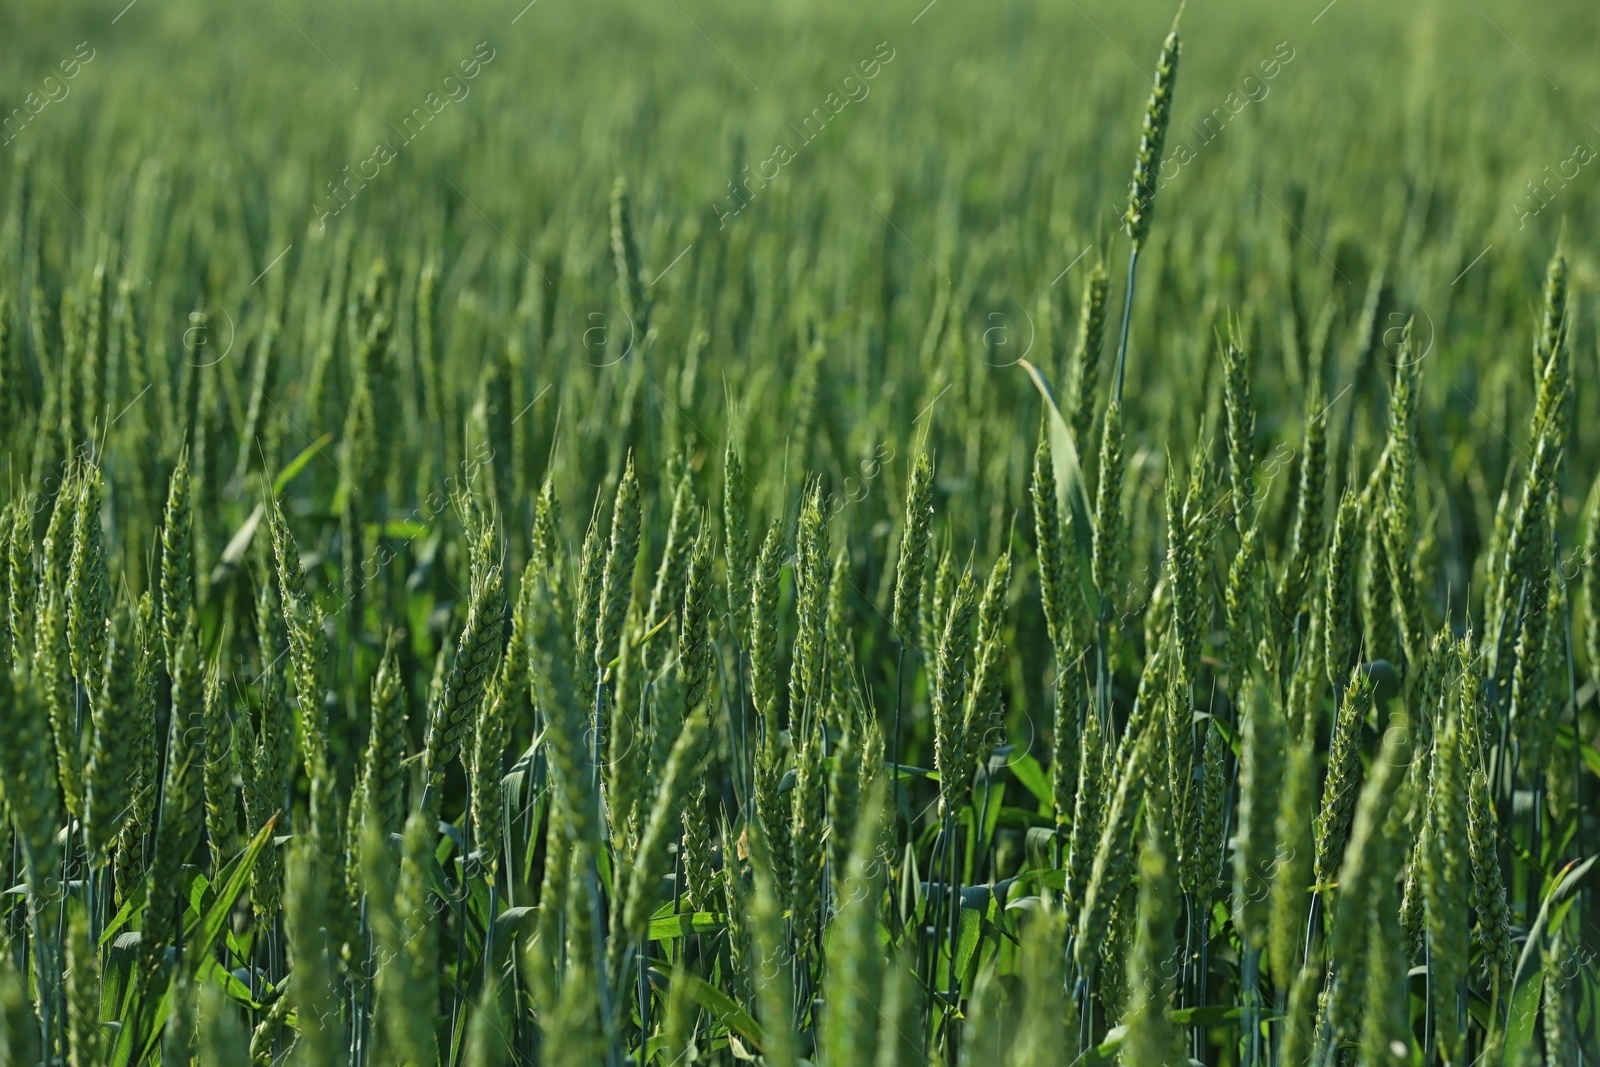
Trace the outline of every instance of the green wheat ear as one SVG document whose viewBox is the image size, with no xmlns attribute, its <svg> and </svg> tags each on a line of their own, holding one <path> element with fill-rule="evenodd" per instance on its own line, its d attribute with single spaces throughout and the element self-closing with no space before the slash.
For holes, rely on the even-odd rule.
<svg viewBox="0 0 1600 1067">
<path fill-rule="evenodd" d="M 380 832 L 386 835 L 400 832 L 404 817 L 404 800 L 407 711 L 407 694 L 395 652 L 395 638 L 392 632 L 386 643 L 383 656 L 371 685 L 371 720 L 368 743 L 361 772 L 361 789 L 366 805 Z"/>
<path fill-rule="evenodd" d="M 1080 312 L 1078 340 L 1073 359 L 1074 370 L 1071 425 L 1076 440 L 1088 441 L 1096 407 L 1096 394 L 1105 329 L 1109 283 L 1103 264 L 1096 262 L 1085 281 Z"/>
<path fill-rule="evenodd" d="M 1451 713 L 1436 739 L 1422 850 L 1422 874 L 1426 913 L 1426 933 L 1429 961 L 1437 980 L 1430 984 L 1434 998 L 1439 1041 L 1448 1063 L 1464 1063 L 1466 1034 L 1457 1018 L 1456 1001 L 1466 981 L 1470 953 L 1468 917 L 1472 885 L 1469 870 L 1469 820 L 1461 802 L 1468 789 L 1463 717 Z M 1453 703 L 1454 694 L 1447 695 L 1446 703 Z"/>
<path fill-rule="evenodd" d="M 1126 981 L 1133 998 L 1126 1015 L 1127 1043 L 1123 1055 L 1126 1063 L 1159 1064 L 1182 1062 L 1180 1032 L 1167 1020 L 1167 1006 L 1173 982 L 1166 979 L 1166 962 L 1173 952 L 1174 902 L 1178 895 L 1163 831 L 1148 821 L 1137 864 L 1140 876 L 1137 903 L 1137 933 L 1126 963 Z"/>
<path fill-rule="evenodd" d="M 691 529 L 692 514 L 698 510 L 694 500 L 693 485 L 687 469 L 678 476 L 673 494 L 665 544 L 645 618 L 651 626 L 677 609 L 681 602 L 689 556 L 694 547 Z M 681 462 L 668 463 L 669 468 L 682 466 Z"/>
<path fill-rule="evenodd" d="M 1586 653 L 1591 677 L 1600 677 L 1600 473 L 1591 485 L 1588 504 L 1584 516 L 1583 566 L 1581 580 L 1581 591 L 1584 614 L 1583 647 Z"/>
<path fill-rule="evenodd" d="M 1337 710 L 1329 746 L 1328 763 L 1320 807 L 1314 826 L 1315 842 L 1315 878 L 1318 885 L 1330 883 L 1346 845 L 1355 808 L 1360 774 L 1360 740 L 1367 713 L 1373 700 L 1372 683 L 1365 673 L 1357 672 L 1352 676 Z"/>
<path fill-rule="evenodd" d="M 825 724 L 831 736 L 834 732 L 843 735 L 859 728 L 860 720 L 857 709 L 864 701 L 863 692 L 857 684 L 853 631 L 855 621 L 851 616 L 848 598 L 852 582 L 848 549 L 840 549 L 832 560 L 825 616 L 824 636 L 826 672 L 823 701 Z"/>
<path fill-rule="evenodd" d="M 1136 162 L 1130 186 L 1128 205 L 1123 218 L 1125 228 L 1136 251 L 1148 235 L 1163 147 L 1170 119 L 1181 48 L 1179 37 L 1175 28 L 1165 39 L 1159 56 L 1151 94 L 1145 112 Z"/>
<path fill-rule="evenodd" d="M 84 828 L 91 864 L 102 868 L 111 858 L 111 848 L 129 816 L 133 782 L 137 774 L 133 759 L 134 740 L 143 712 L 138 702 L 136 671 L 126 645 L 128 630 L 125 611 L 118 614 L 123 621 L 123 645 L 119 648 L 113 624 L 108 619 L 101 687 L 91 696 L 92 740 L 85 776 Z"/>
<path fill-rule="evenodd" d="M 758 554 L 750 587 L 751 595 L 750 613 L 751 619 L 750 662 L 752 702 L 761 723 L 766 743 L 776 744 L 779 727 L 778 708 L 779 697 L 777 631 L 780 601 L 783 541 L 781 520 L 774 520 L 769 527 Z"/>
<path fill-rule="evenodd" d="M 250 1058 L 245 1032 L 226 995 L 213 984 L 202 985 L 199 993 L 198 1014 L 199 1037 L 198 1044 L 198 1063 L 248 1063 Z"/>
<path fill-rule="evenodd" d="M 816 717 L 825 711 L 826 605 L 832 565 L 829 537 L 822 504 L 821 485 L 819 480 L 813 484 L 802 505 L 796 537 L 796 556 L 795 573 L 797 630 L 790 676 L 790 697 L 791 719 Z"/>
<path fill-rule="evenodd" d="M 615 498 L 610 538 L 598 589 L 594 643 L 596 672 L 604 672 L 616 657 L 630 592 L 630 584 L 640 543 L 641 529 L 641 511 L 640 490 L 632 454 L 627 459 Z"/>
<path fill-rule="evenodd" d="M 430 710 L 424 757 L 424 775 L 428 786 L 438 786 L 446 766 L 462 752 L 465 735 L 474 725 L 481 701 L 503 655 L 508 619 L 497 523 L 491 516 L 482 515 L 469 505 L 467 518 L 470 543 L 470 588 L 467 618 L 457 642 L 456 652 L 438 700 Z"/>
<path fill-rule="evenodd" d="M 748 500 L 744 472 L 738 451 L 730 440 L 724 453 L 723 506 L 723 539 L 728 606 L 733 617 L 737 639 L 742 644 L 747 644 L 751 625 L 749 591 L 751 561 L 750 556 Z"/>
<path fill-rule="evenodd" d="M 1240 707 L 1242 747 L 1239 769 L 1239 820 L 1234 839 L 1234 919 L 1242 940 L 1255 950 L 1266 947 L 1270 928 L 1269 887 L 1274 870 L 1277 813 L 1283 784 L 1286 751 L 1283 713 L 1268 697 L 1265 685 L 1253 679 L 1243 693 Z"/>
<path fill-rule="evenodd" d="M 923 579 L 929 548 L 929 535 L 933 513 L 932 500 L 933 466 L 927 454 L 921 453 L 914 464 L 907 490 L 900 546 L 895 572 L 893 626 L 904 642 L 917 632 L 915 628 L 921 605 Z"/>
<path fill-rule="evenodd" d="M 1095 587 L 1107 604 L 1114 604 L 1124 576 L 1129 553 L 1128 532 L 1121 504 L 1125 471 L 1124 439 L 1121 404 L 1114 399 L 1105 412 L 1096 491 L 1092 544 L 1092 574 Z"/>
<path fill-rule="evenodd" d="M 1533 367 L 1535 383 L 1543 378 L 1545 368 L 1550 358 L 1560 350 L 1568 330 L 1567 314 L 1568 284 L 1565 256 L 1558 250 L 1548 263 L 1544 287 L 1544 305 L 1540 328 L 1535 337 Z"/>
<path fill-rule="evenodd" d="M 1138 814 L 1147 791 L 1146 778 L 1152 773 L 1153 749 L 1151 730 L 1128 739 L 1126 755 L 1110 772 L 1110 777 L 1117 785 L 1105 814 L 1082 898 L 1073 957 L 1080 979 L 1090 978 L 1111 932 L 1113 907 L 1125 889 L 1131 877 L 1133 834 Z"/>
<path fill-rule="evenodd" d="M 641 338 L 649 334 L 651 302 L 641 257 L 634 229 L 629 191 L 625 179 L 618 177 L 614 185 L 611 200 L 611 242 L 615 264 L 618 292 L 624 310 Z"/>
<path fill-rule="evenodd" d="M 193 488 L 188 465 L 188 453 L 186 449 L 179 453 L 178 462 L 171 476 L 161 534 L 161 551 L 160 603 L 162 644 L 170 676 L 186 617 L 194 606 L 193 589 Z"/>
<path fill-rule="evenodd" d="M 302 837 L 292 846 L 286 864 L 287 871 L 284 907 L 284 924 L 292 968 L 297 979 L 289 996 L 301 1020 L 330 1020 L 338 1017 L 338 996 L 333 956 L 328 937 L 328 899 L 332 888 L 326 862 L 316 855 L 311 841 Z M 326 1024 L 302 1027 L 302 1040 L 307 1043 L 307 1058 L 310 1062 L 333 1063 L 340 1057 L 342 1038 L 338 1027 Z"/>
<path fill-rule="evenodd" d="M 1231 338 L 1221 346 L 1224 372 L 1224 396 L 1228 450 L 1228 469 L 1233 524 L 1242 538 L 1251 523 L 1244 514 L 1254 495 L 1254 441 L 1256 425 L 1256 415 L 1251 392 L 1249 355 Z"/>
<path fill-rule="evenodd" d="M 83 910 L 73 910 L 69 925 L 67 948 L 67 964 L 70 1060 L 73 1065 L 99 1063 L 103 1054 L 103 1037 L 99 1019 L 100 1009 L 100 961 L 90 942 L 88 917 Z"/>
<path fill-rule="evenodd" d="M 43 565 L 39 586 L 33 671 L 37 677 L 51 730 L 56 761 L 56 773 L 69 813 L 81 813 L 83 781 L 80 722 L 77 712 L 70 648 L 70 526 L 77 496 L 74 483 L 62 486 L 53 508 L 43 547 Z"/>
<path fill-rule="evenodd" d="M 90 695 L 101 689 L 106 645 L 106 630 L 110 613 L 110 577 L 101 526 L 102 479 L 99 467 L 86 463 L 76 482 L 74 524 L 67 583 L 67 629 L 73 675 Z"/>
<path fill-rule="evenodd" d="M 203 686 L 202 711 L 206 743 L 202 779 L 205 829 L 211 857 L 213 875 L 219 873 L 228 859 L 233 855 L 238 793 L 235 783 L 233 717 L 227 705 L 228 695 L 222 681 L 220 664 L 214 661 L 207 671 Z"/>
<path fill-rule="evenodd" d="M 639 847 L 635 866 L 628 876 L 626 892 L 623 896 L 623 928 L 631 940 L 643 937 L 655 905 L 659 882 L 666 872 L 669 860 L 668 849 L 678 839 L 684 813 L 683 804 L 701 773 L 708 742 L 709 723 L 704 708 L 696 708 L 685 720 L 659 779 L 660 783 Z"/>
<path fill-rule="evenodd" d="M 59 856 L 54 833 L 61 820 L 56 763 L 51 751 L 49 724 L 37 690 L 40 683 L 26 673 L 21 663 L 8 670 L 0 668 L 0 722 L 10 743 L 0 746 L 0 780 L 23 853 L 24 865 L 31 892 L 40 893 Z"/>
<path fill-rule="evenodd" d="M 36 502 L 32 494 L 24 494 L 10 501 L 0 513 L 0 534 L 4 539 L 5 555 L 0 561 L 5 573 L 5 609 L 9 649 L 14 661 L 21 659 L 30 636 L 26 628 L 26 620 L 30 615 L 37 586 L 33 548 L 31 518 Z"/>
<path fill-rule="evenodd" d="M 473 841 L 492 880 L 499 867 L 504 817 L 501 786 L 503 757 L 510 737 L 511 727 L 509 706 L 512 688 L 507 669 L 508 658 L 502 658 L 498 669 L 486 686 L 478 706 L 470 754 L 462 757 L 467 764 Z"/>
<path fill-rule="evenodd" d="M 1361 524 L 1359 499 L 1347 489 L 1339 501 L 1332 542 L 1327 561 L 1326 591 L 1323 603 L 1323 638 L 1326 656 L 1326 676 L 1331 685 L 1340 685 L 1354 652 L 1355 640 L 1355 575 Z"/>
<path fill-rule="evenodd" d="M 968 779 L 985 764 L 991 751 L 1004 740 L 1005 720 L 1002 691 L 1005 644 L 1005 612 L 1011 577 L 1011 557 L 1008 551 L 995 561 L 977 609 L 978 624 L 974 647 L 974 664 L 962 731 L 968 756 Z"/>
<path fill-rule="evenodd" d="M 953 595 L 936 653 L 932 707 L 935 741 L 935 765 L 941 775 L 940 788 L 943 811 L 952 817 L 966 783 L 967 753 L 971 739 L 965 729 L 963 715 L 970 670 L 968 663 L 972 639 L 971 622 L 974 610 L 975 589 L 970 571 L 963 571 Z"/>
<path fill-rule="evenodd" d="M 813 718 L 810 729 L 803 729 L 795 754 L 796 774 L 791 803 L 790 863 L 789 867 L 791 924 L 797 955 L 804 961 L 816 960 L 819 951 L 824 919 L 822 912 L 825 878 L 825 790 L 827 778 L 822 749 L 822 727 L 819 719 Z"/>
<path fill-rule="evenodd" d="M 711 634 L 713 547 L 709 520 L 702 514 L 697 536 L 689 554 L 681 604 L 677 662 L 679 675 L 684 689 L 686 707 L 692 709 L 707 701 L 709 689 L 713 680 L 716 652 Z"/>
</svg>

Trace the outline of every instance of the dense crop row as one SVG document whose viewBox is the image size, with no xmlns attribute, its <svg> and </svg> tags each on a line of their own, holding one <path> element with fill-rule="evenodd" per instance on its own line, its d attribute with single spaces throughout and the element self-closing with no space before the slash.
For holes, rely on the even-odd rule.
<svg viewBox="0 0 1600 1067">
<path fill-rule="evenodd" d="M 1421 104 L 1370 134 L 1384 221 L 1363 232 L 1357 194 L 1325 189 L 1250 133 L 1273 109 L 1355 144 L 1366 114 L 1290 95 L 1317 52 L 1240 24 L 1203 24 L 1200 41 L 1227 33 L 1249 76 L 1201 63 L 1200 104 L 1184 104 L 1199 49 L 1166 36 L 1147 87 L 1094 68 L 1119 121 L 1063 123 L 1060 141 L 1117 159 L 1114 183 L 1060 158 L 1047 101 L 979 130 L 927 58 L 973 27 L 935 6 L 884 27 L 824 9 L 810 16 L 845 39 L 772 149 L 763 111 L 706 165 L 686 128 L 707 106 L 648 44 L 658 25 L 605 12 L 593 25 L 684 98 L 580 76 L 591 103 L 550 120 L 613 164 L 549 133 L 500 160 L 473 131 L 515 129 L 519 34 L 546 11 L 494 12 L 489 40 L 420 42 L 429 20 L 403 3 L 376 39 L 440 66 L 402 84 L 333 50 L 404 125 L 333 114 L 282 71 L 283 100 L 237 132 L 199 102 L 175 123 L 265 163 L 260 129 L 293 122 L 294 162 L 261 173 L 185 158 L 91 80 L 151 69 L 107 45 L 64 92 L 8 130 L 0 269 L 0 872 L 0 1062 L 96 1064 L 1019 1064 L 1576 1064 L 1600 1057 L 1594 882 L 1600 629 L 1600 446 L 1582 152 L 1479 239 L 1492 188 L 1526 167 L 1439 148 L 1455 170 L 1384 154 L 1395 138 L 1430 139 Z M 189 40 L 236 17 L 192 13 L 133 40 Z M 995 33 L 1004 48 L 1056 22 L 1015 8 Z M 785 75 L 734 48 L 726 87 Z M 914 158 L 847 166 L 899 128 Z M 1560 200 L 1566 231 L 1531 220 Z M 184 58 L 173 85 L 210 86 Z"/>
</svg>

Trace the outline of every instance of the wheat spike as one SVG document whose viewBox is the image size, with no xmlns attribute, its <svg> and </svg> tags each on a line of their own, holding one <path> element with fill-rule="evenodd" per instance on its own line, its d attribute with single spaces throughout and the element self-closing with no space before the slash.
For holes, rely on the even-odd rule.
<svg viewBox="0 0 1600 1067">
<path fill-rule="evenodd" d="M 924 571 L 929 550 L 929 535 L 933 513 L 932 500 L 933 466 L 926 453 L 921 453 L 914 464 L 907 489 L 899 552 L 896 560 L 893 624 L 902 641 L 908 640 L 916 632 L 915 625 L 920 612 Z"/>
<path fill-rule="evenodd" d="M 467 617 L 457 642 L 456 651 L 437 703 L 430 710 L 424 757 L 424 775 L 427 785 L 436 787 L 442 780 L 445 767 L 461 753 L 464 737 L 475 721 L 480 703 L 503 655 L 507 620 L 507 609 L 497 527 L 490 517 L 478 515 L 469 522 L 471 577 Z"/>
<path fill-rule="evenodd" d="M 1270 888 L 1276 849 L 1276 819 L 1283 785 L 1285 754 L 1285 724 L 1282 711 L 1271 703 L 1263 685 L 1255 681 L 1246 689 L 1239 709 L 1242 752 L 1239 773 L 1240 784 L 1238 827 L 1234 837 L 1234 920 L 1242 939 L 1256 951 L 1266 947 L 1270 928 Z"/>
<path fill-rule="evenodd" d="M 1148 235 L 1153 202 L 1158 186 L 1158 171 L 1168 126 L 1170 122 L 1173 97 L 1181 50 L 1178 34 L 1175 30 L 1167 35 L 1158 58 L 1155 77 L 1144 117 L 1136 163 L 1130 185 L 1128 204 L 1123 221 L 1134 248 L 1139 249 Z"/>
</svg>

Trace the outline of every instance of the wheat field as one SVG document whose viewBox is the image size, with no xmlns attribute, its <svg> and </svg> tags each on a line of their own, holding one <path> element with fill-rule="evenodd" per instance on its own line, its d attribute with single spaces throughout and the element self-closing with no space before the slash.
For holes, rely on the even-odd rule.
<svg viewBox="0 0 1600 1067">
<path fill-rule="evenodd" d="M 1137 3 L 774 1 L 350 3 L 68 2 L 0 11 L 0 1064 L 88 1065 L 999 1067 L 1500 1067 L 1600 1065 L 1600 246 L 1600 83 L 1593 7 L 1483 0 Z"/>
</svg>

